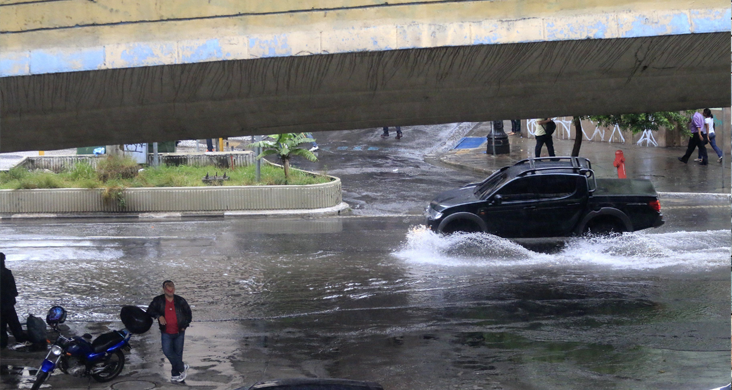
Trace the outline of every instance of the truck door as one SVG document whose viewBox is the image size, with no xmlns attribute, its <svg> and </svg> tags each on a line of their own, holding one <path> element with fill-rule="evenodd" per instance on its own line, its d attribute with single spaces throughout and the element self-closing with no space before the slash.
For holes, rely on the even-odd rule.
<svg viewBox="0 0 732 390">
<path fill-rule="evenodd" d="M 536 197 L 534 190 L 536 183 L 536 176 L 514 178 L 487 199 L 486 206 L 478 210 L 478 215 L 484 219 L 489 233 L 509 238 L 531 237 L 533 233 L 530 227 L 531 221 L 531 210 L 535 209 Z"/>
<path fill-rule="evenodd" d="M 583 214 L 587 199 L 587 185 L 584 176 L 560 174 L 546 174 L 539 176 L 535 190 L 537 198 L 535 208 L 531 210 L 531 216 L 535 237 L 565 236 L 571 233 Z"/>
</svg>

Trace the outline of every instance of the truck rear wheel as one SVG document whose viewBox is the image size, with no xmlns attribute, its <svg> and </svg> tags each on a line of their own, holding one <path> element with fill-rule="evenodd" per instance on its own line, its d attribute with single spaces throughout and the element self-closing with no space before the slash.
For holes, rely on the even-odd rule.
<svg viewBox="0 0 732 390">
<path fill-rule="evenodd" d="M 615 233 L 622 233 L 624 230 L 621 223 L 617 219 L 610 217 L 601 218 L 596 218 L 590 221 L 585 228 L 584 232 L 587 234 L 598 235 L 609 235 Z"/>
</svg>

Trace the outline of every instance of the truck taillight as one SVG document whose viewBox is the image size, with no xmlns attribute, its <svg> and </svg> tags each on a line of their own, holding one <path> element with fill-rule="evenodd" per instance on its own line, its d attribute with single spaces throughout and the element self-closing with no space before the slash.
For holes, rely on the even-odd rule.
<svg viewBox="0 0 732 390">
<path fill-rule="evenodd" d="M 660 202 L 659 200 L 655 200 L 648 203 L 648 206 L 652 208 L 654 211 L 659 212 L 661 211 L 661 207 Z"/>
</svg>

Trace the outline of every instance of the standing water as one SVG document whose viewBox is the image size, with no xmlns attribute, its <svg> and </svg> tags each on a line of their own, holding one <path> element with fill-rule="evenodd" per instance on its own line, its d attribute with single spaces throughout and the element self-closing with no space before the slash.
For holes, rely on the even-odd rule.
<svg viewBox="0 0 732 390">
<path fill-rule="evenodd" d="M 441 236 L 417 226 L 417 217 L 377 217 L 371 218 L 188 221 L 78 222 L 71 224 L 0 224 L 0 243 L 19 284 L 18 312 L 42 315 L 51 305 L 60 304 L 68 309 L 70 326 L 77 328 L 119 327 L 118 311 L 122 305 L 147 305 L 166 279 L 172 279 L 193 308 L 194 320 L 185 344 L 193 370 L 187 382 L 227 389 L 264 379 L 299 376 L 336 377 L 378 381 L 388 390 L 436 389 L 709 389 L 729 380 L 729 270 L 730 234 L 728 230 L 688 233 L 631 233 L 618 236 L 574 238 L 548 251 L 485 234 Z M 122 378 L 154 373 L 166 376 L 156 329 L 132 340 L 133 350 Z"/>
</svg>

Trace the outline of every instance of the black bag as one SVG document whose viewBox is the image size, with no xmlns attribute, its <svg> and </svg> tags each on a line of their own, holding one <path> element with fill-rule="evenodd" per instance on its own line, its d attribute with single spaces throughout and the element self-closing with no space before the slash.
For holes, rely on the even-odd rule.
<svg viewBox="0 0 732 390">
<path fill-rule="evenodd" d="M 34 344 L 47 343 L 46 324 L 41 318 L 36 317 L 32 315 L 28 315 L 27 322 L 26 321 L 27 327 L 28 340 Z"/>
<path fill-rule="evenodd" d="M 702 133 L 702 143 L 703 145 L 707 145 L 709 142 L 708 137 L 706 133 Z"/>
<path fill-rule="evenodd" d="M 135 334 L 141 334 L 146 332 L 151 328 L 153 321 L 151 316 L 144 310 L 136 306 L 125 306 L 121 309 L 120 316 L 122 321 L 129 332 Z"/>
<path fill-rule="evenodd" d="M 550 121 L 543 126 L 546 134 L 550 136 L 554 133 L 556 129 L 556 125 L 554 121 Z"/>
</svg>

